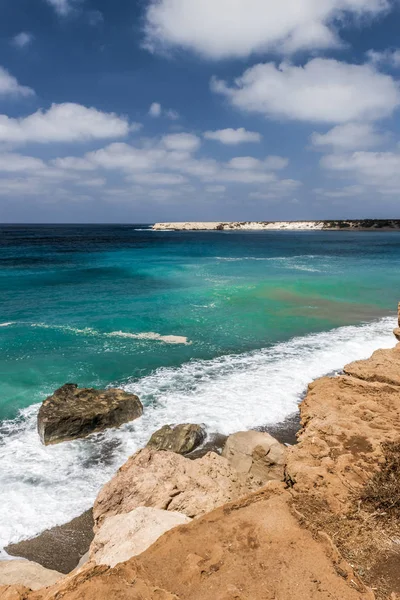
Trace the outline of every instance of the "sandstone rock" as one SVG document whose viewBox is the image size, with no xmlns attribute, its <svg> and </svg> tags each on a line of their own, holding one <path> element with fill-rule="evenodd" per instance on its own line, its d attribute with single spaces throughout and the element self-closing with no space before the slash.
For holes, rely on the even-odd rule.
<svg viewBox="0 0 400 600">
<path fill-rule="evenodd" d="M 143 413 L 143 407 L 137 396 L 118 389 L 97 390 L 93 389 L 79 389 L 76 384 L 65 384 L 44 401 L 39 411 L 38 418 L 38 431 L 42 442 L 46 445 L 84 437 L 92 433 L 112 427 L 116 427 L 140 417 Z"/>
<path fill-rule="evenodd" d="M 299 436 L 299 443 L 287 450 L 286 473 L 287 481 L 293 485 L 298 492 L 310 493 L 326 502 L 333 512 L 344 511 L 357 493 L 372 475 L 382 459 L 382 442 L 395 441 L 400 437 L 400 387 L 373 381 L 363 381 L 354 376 L 323 377 L 309 385 L 308 394 L 300 406 L 303 428 Z M 376 363 L 375 359 L 371 361 L 371 373 L 375 373 Z"/>
<path fill-rule="evenodd" d="M 285 459 L 285 447 L 269 434 L 257 431 L 243 431 L 229 436 L 224 447 L 222 454 L 229 462 L 231 466 L 243 476 L 252 479 L 261 485 L 271 480 L 283 480 Z"/>
<path fill-rule="evenodd" d="M 393 332 L 396 338 L 396 339 L 400 341 L 400 327 L 395 329 L 394 330 Z"/>
<path fill-rule="evenodd" d="M 204 430 L 201 426 L 193 424 L 182 424 L 174 426 L 166 425 L 152 435 L 147 445 L 158 450 L 168 450 L 180 454 L 186 454 L 197 448 L 204 440 L 206 435 Z"/>
<path fill-rule="evenodd" d="M 393 385 L 400 385 L 400 344 L 393 349 L 387 349 L 378 350 L 369 358 L 365 360 L 356 361 L 345 366 L 344 369 L 345 374 L 367 381 L 385 383 Z"/>
<path fill-rule="evenodd" d="M 180 513 L 147 507 L 139 507 L 129 513 L 112 516 L 106 519 L 93 540 L 90 550 L 90 559 L 99 565 L 106 565 L 112 567 L 142 553 L 167 531 L 179 525 L 188 523 L 192 520 Z"/>
<path fill-rule="evenodd" d="M 298 522 L 291 509 L 291 496 L 282 484 L 271 483 L 268 487 L 257 493 L 219 508 L 185 526 L 169 530 L 142 554 L 112 568 L 89 565 L 82 571 L 43 594 L 31 595 L 26 600 L 107 600 L 120 598 L 127 600 L 285 600 L 374 600 L 374 595 L 361 582 L 348 563 Z"/>
<path fill-rule="evenodd" d="M 37 590 L 44 587 L 48 587 L 55 584 L 65 576 L 60 573 L 47 569 L 36 563 L 24 560 L 11 560 L 9 561 L 0 561 L 0 586 L 13 585 L 22 586 L 32 590 Z"/>
<path fill-rule="evenodd" d="M 4 586 L 0 585 L 0 600 L 27 600 L 30 590 L 23 586 L 14 585 L 8 586 Z"/>
<path fill-rule="evenodd" d="M 200 459 L 194 461 L 171 452 L 154 450 L 146 447 L 132 456 L 120 469 L 111 481 L 104 486 L 97 497 L 94 507 L 94 516 L 97 527 L 107 518 L 116 514 L 127 513 L 140 506 L 146 506 L 180 512 L 189 517 L 196 517 L 209 511 L 222 504 L 245 494 L 248 490 L 226 459 L 214 453 L 209 453 Z"/>
</svg>

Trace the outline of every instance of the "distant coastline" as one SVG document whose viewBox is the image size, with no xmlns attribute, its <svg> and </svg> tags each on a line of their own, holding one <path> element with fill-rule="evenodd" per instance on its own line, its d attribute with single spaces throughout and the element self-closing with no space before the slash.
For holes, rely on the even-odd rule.
<svg viewBox="0 0 400 600">
<path fill-rule="evenodd" d="M 314 230 L 319 231 L 328 230 L 335 231 L 356 230 L 361 231 L 384 230 L 400 230 L 400 219 L 383 220 L 375 219 L 366 219 L 362 220 L 334 220 L 312 221 L 258 221 L 212 222 L 173 222 L 155 223 L 152 228 L 154 231 L 208 231 L 251 230 L 255 231 L 264 230 L 290 230 L 309 231 Z"/>
</svg>

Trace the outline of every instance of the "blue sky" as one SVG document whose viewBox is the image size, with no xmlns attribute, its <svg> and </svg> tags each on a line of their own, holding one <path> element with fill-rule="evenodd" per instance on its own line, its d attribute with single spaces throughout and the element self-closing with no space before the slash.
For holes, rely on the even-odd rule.
<svg viewBox="0 0 400 600">
<path fill-rule="evenodd" d="M 400 83 L 400 0 L 153 0 L 3 0 L 0 9 L 0 222 L 148 222 L 171 220 L 253 220 L 343 218 L 400 218 Z"/>
</svg>

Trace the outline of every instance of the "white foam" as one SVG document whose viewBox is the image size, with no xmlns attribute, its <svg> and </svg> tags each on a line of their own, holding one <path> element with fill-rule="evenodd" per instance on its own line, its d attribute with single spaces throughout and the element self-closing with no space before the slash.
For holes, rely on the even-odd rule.
<svg viewBox="0 0 400 600">
<path fill-rule="evenodd" d="M 184 344 L 188 345 L 192 343 L 189 342 L 187 337 L 174 335 L 163 335 L 159 333 L 151 332 L 134 333 L 121 331 L 108 332 L 101 332 L 89 327 L 81 329 L 66 325 L 60 325 L 41 323 L 30 323 L 20 322 L 21 325 L 28 325 L 34 328 L 57 330 L 72 333 L 77 335 L 96 336 L 113 337 L 128 338 L 140 340 L 150 340 L 173 344 Z M 17 324 L 13 322 L 0 324 L 0 326 L 7 326 Z"/>
<path fill-rule="evenodd" d="M 343 327 L 329 332 L 300 337 L 256 352 L 226 356 L 207 361 L 192 361 L 177 368 L 161 368 L 139 380 L 126 383 L 123 387 L 138 394 L 146 406 L 143 417 L 116 430 L 111 430 L 84 440 L 47 447 L 41 445 L 36 430 L 37 405 L 24 410 L 18 419 L 0 425 L 0 504 L 3 517 L 0 521 L 0 547 L 32 536 L 49 527 L 66 522 L 90 507 L 99 489 L 134 451 L 146 443 L 153 431 L 167 423 L 190 422 L 204 423 L 209 431 L 218 431 L 226 434 L 259 425 L 279 422 L 295 411 L 308 383 L 315 378 L 342 368 L 346 362 L 368 356 L 378 347 L 391 347 L 396 343 L 391 331 L 395 325 L 395 319 L 386 318 L 357 327 Z"/>
<path fill-rule="evenodd" d="M 162 335 L 158 333 L 152 332 L 146 332 L 135 334 L 121 331 L 112 332 L 104 335 L 110 337 L 115 337 L 130 338 L 142 340 L 153 340 L 171 344 L 183 344 L 187 345 L 191 343 L 190 341 L 189 343 L 187 337 L 182 336 L 168 335 Z"/>
<path fill-rule="evenodd" d="M 4 323 L 0 323 L 0 327 L 8 327 L 14 324 L 13 322 L 2 322 Z"/>
</svg>

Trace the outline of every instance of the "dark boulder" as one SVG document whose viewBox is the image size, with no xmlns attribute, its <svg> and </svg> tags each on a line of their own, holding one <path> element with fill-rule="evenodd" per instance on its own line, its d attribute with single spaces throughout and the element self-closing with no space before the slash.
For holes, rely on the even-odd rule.
<svg viewBox="0 0 400 600">
<path fill-rule="evenodd" d="M 143 413 L 143 406 L 137 396 L 119 389 L 95 390 L 97 389 L 83 388 L 79 389 L 76 384 L 66 384 L 57 390 L 43 402 L 38 415 L 38 430 L 40 438 L 43 444 L 47 445 L 85 437 L 94 432 L 116 427 L 140 417 Z"/>
<path fill-rule="evenodd" d="M 157 450 L 162 450 L 174 452 L 180 454 L 185 454 L 189 453 L 199 446 L 204 440 L 206 436 L 204 429 L 201 426 L 192 424 L 181 424 L 176 426 L 166 425 L 152 435 L 147 445 Z"/>
</svg>

